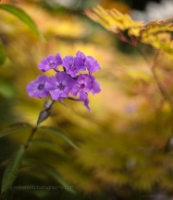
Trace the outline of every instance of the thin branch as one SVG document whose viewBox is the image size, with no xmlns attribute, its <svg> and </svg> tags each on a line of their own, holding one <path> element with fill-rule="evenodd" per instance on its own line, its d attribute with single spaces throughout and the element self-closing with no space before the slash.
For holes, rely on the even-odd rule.
<svg viewBox="0 0 173 200">
<path fill-rule="evenodd" d="M 143 52 L 140 48 L 136 46 L 137 49 L 144 59 L 147 65 L 152 73 L 154 79 L 160 92 L 162 96 L 165 100 L 166 101 L 170 104 L 172 109 L 173 109 L 173 100 L 171 98 L 162 86 L 156 74 L 155 70 L 156 66 L 156 62 L 160 52 L 160 50 L 156 51 L 158 52 L 156 53 L 151 67 L 150 68 L 150 64 L 147 58 Z"/>
<path fill-rule="evenodd" d="M 150 69 L 149 65 L 150 67 L 148 60 L 143 52 L 140 48 L 136 47 L 144 59 L 152 73 L 154 79 L 162 96 L 166 102 L 167 101 L 170 104 L 172 113 L 173 115 L 173 101 L 166 91 L 164 89 L 159 81 L 158 77 L 157 76 L 155 71 L 156 67 L 156 64 L 157 58 L 160 52 L 159 49 L 155 55 L 153 63 Z M 172 122 L 171 129 L 171 135 L 168 139 L 163 149 L 164 152 L 168 152 L 169 151 L 173 148 L 172 146 L 172 142 L 173 136 L 172 137 L 173 128 L 173 124 Z"/>
<path fill-rule="evenodd" d="M 28 140 L 27 141 L 24 146 L 25 149 L 27 149 L 34 135 L 38 128 L 37 124 L 36 127 L 33 128 L 30 135 L 29 136 Z"/>
</svg>

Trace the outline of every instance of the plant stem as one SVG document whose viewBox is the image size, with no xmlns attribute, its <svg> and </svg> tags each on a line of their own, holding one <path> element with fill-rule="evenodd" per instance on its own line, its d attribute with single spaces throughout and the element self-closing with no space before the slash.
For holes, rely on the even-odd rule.
<svg viewBox="0 0 173 200">
<path fill-rule="evenodd" d="M 164 89 L 159 81 L 158 77 L 157 76 L 155 71 L 157 58 L 160 52 L 160 51 L 159 49 L 155 55 L 152 66 L 150 68 L 150 65 L 147 58 L 146 57 L 142 50 L 137 46 L 136 47 L 137 49 L 142 56 L 150 70 L 156 83 L 159 90 L 161 94 L 165 101 L 166 101 L 171 105 L 171 109 L 173 113 L 173 101 L 168 94 Z"/>
<path fill-rule="evenodd" d="M 150 69 L 149 64 L 149 63 L 145 55 L 140 48 L 136 47 L 137 49 L 140 53 L 144 59 L 152 73 L 154 79 L 162 96 L 166 102 L 167 101 L 170 104 L 172 113 L 173 116 L 173 101 L 166 91 L 164 89 L 159 81 L 159 80 L 155 72 L 156 65 L 156 61 L 159 54 L 159 49 L 157 52 L 154 58 L 153 64 L 152 65 Z M 172 142 L 171 142 L 173 138 L 173 134 L 172 136 L 173 130 L 173 124 L 172 122 L 171 129 L 171 136 L 168 138 L 163 150 L 165 153 L 171 151 L 169 150 L 173 148 Z"/>
<path fill-rule="evenodd" d="M 37 130 L 38 126 L 36 125 L 32 130 L 30 135 L 29 136 L 28 140 L 27 141 L 24 146 L 25 149 L 27 149 L 34 135 Z"/>
<path fill-rule="evenodd" d="M 32 130 L 28 138 L 28 139 L 24 145 L 24 148 L 27 149 L 28 148 L 31 141 L 34 135 L 38 128 L 40 123 L 47 119 L 49 116 L 48 114 L 48 116 L 43 118 L 39 124 L 37 122 L 37 124 Z M 49 101 L 45 102 L 44 107 L 44 108 L 40 113 L 37 121 L 39 121 L 39 118 L 43 116 L 41 116 L 42 114 L 41 113 L 45 112 L 49 113 L 49 112 L 51 109 L 55 101 L 47 102 Z"/>
</svg>

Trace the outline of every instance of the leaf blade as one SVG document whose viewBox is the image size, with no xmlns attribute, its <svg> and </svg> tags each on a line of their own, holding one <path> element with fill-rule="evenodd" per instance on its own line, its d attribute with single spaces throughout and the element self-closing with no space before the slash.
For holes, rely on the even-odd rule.
<svg viewBox="0 0 173 200">
<path fill-rule="evenodd" d="M 0 130 L 0 138 L 10 134 L 21 128 L 28 128 L 26 127 L 30 128 L 28 127 L 32 128 L 32 126 L 28 123 L 17 123 L 15 124 L 14 124 L 10 126 L 5 129 L 4 128 L 1 132 Z"/>
<path fill-rule="evenodd" d="M 57 136 L 61 137 L 63 139 L 74 148 L 77 149 L 79 148 L 66 136 L 58 130 L 56 128 L 44 126 L 42 126 L 38 129 L 41 130 L 51 133 L 55 134 Z"/>
<path fill-rule="evenodd" d="M 65 155 L 65 156 L 67 155 L 65 151 L 61 148 L 55 144 L 49 141 L 42 140 L 38 139 L 34 139 L 36 140 L 32 140 L 30 144 L 31 146 L 33 145 L 37 145 L 43 147 L 41 148 L 45 148 L 58 154 Z"/>
<path fill-rule="evenodd" d="M 42 165 L 42 168 L 50 175 L 58 182 L 65 188 L 66 188 L 69 192 L 74 193 L 76 192 L 72 189 L 71 188 L 68 184 L 63 178 L 60 174 L 51 167 L 48 165 Z"/>
<path fill-rule="evenodd" d="M 56 170 L 49 165 L 45 164 L 46 163 L 41 163 L 35 160 L 31 159 L 26 159 L 28 160 L 24 160 L 25 165 L 26 164 L 35 166 L 41 168 L 48 174 L 51 176 L 66 189 L 70 192 L 72 193 L 76 193 L 75 192 L 71 187 L 63 178 Z"/>
<path fill-rule="evenodd" d="M 23 22 L 36 34 L 43 40 L 44 40 L 44 38 L 42 34 L 40 33 L 35 23 L 26 12 L 19 8 L 15 6 L 7 4 L 1 4 L 0 7 L 1 10 L 4 10 L 16 16 L 17 17 Z"/>
<path fill-rule="evenodd" d="M 15 180 L 17 176 L 20 169 L 21 164 L 23 156 L 25 152 L 25 150 L 24 146 L 21 146 L 11 159 L 5 170 L 2 178 L 1 193 L 5 192 L 8 188 Z"/>
<path fill-rule="evenodd" d="M 90 19 L 98 23 L 108 30 L 117 34 L 119 33 L 119 30 L 123 31 L 127 30 L 129 31 L 128 34 L 130 35 L 139 36 L 140 32 L 140 26 L 144 25 L 143 24 L 143 22 L 136 22 L 131 19 L 127 14 L 123 14 L 119 12 L 119 11 L 115 9 L 107 10 L 100 6 L 96 6 L 90 11 L 91 10 L 86 10 L 85 13 Z"/>
</svg>

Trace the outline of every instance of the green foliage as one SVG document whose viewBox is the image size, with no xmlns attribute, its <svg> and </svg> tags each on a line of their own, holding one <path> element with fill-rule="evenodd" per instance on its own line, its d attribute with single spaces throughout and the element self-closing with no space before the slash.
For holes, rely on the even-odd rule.
<svg viewBox="0 0 173 200">
<path fill-rule="evenodd" d="M 1 132 L 0 130 L 0 138 L 6 136 L 15 132 L 17 132 L 21 129 L 23 129 L 25 132 L 25 129 L 30 129 L 33 127 L 28 123 L 16 123 L 10 126 L 5 129 L 4 128 Z"/>
<path fill-rule="evenodd" d="M 28 14 L 21 9 L 15 6 L 8 4 L 10 5 L 6 4 L 1 4 L 0 7 L 1 10 L 4 10 L 14 15 L 20 19 L 22 21 L 36 34 L 42 39 L 44 39 L 42 35 L 37 28 L 37 27 L 32 19 L 30 18 Z"/>
<path fill-rule="evenodd" d="M 60 137 L 66 141 L 69 145 L 76 149 L 78 149 L 76 145 L 66 136 L 58 130 L 52 127 L 41 126 L 39 129 L 40 131 L 41 129 L 44 133 L 44 131 L 50 134 L 54 134 L 56 136 Z"/>
<path fill-rule="evenodd" d="M 46 164 L 39 162 L 35 160 L 26 160 L 25 163 L 26 164 L 37 166 L 39 168 L 43 169 L 43 171 L 51 176 L 59 183 L 68 191 L 72 193 L 76 193 L 75 192 L 72 188 L 70 185 L 69 187 L 69 185 L 58 172 L 50 166 Z"/>
<path fill-rule="evenodd" d="M 15 94 L 15 90 L 14 85 L 13 87 L 10 83 L 6 82 L 0 82 L 0 93 L 3 97 L 8 98 L 12 98 Z"/>
<path fill-rule="evenodd" d="M 39 148 L 44 149 L 44 148 L 48 150 L 52 151 L 63 156 L 67 156 L 67 155 L 62 148 L 61 148 L 57 145 L 52 142 L 38 139 L 34 140 L 32 140 L 30 144 L 32 146 L 39 146 Z"/>
<path fill-rule="evenodd" d="M 72 193 L 75 193 L 75 191 L 71 188 L 72 187 L 67 184 L 67 183 L 58 172 L 57 173 L 54 169 L 47 165 L 43 165 L 41 166 L 45 171 L 46 172 L 49 174 L 58 182 L 65 188 L 68 189 L 66 190 Z"/>
<path fill-rule="evenodd" d="M 6 59 L 6 55 L 4 47 L 2 42 L 0 39 L 0 65 L 4 64 L 4 63 Z"/>
<path fill-rule="evenodd" d="M 107 11 L 103 8 L 96 8 L 92 11 L 88 11 L 87 15 L 102 25 L 113 34 L 112 35 L 94 24 L 84 20 L 76 13 L 59 13 L 52 15 L 34 3 L 28 3 L 20 5 L 22 9 L 34 16 L 34 21 L 38 23 L 43 33 L 47 39 L 47 43 L 43 43 L 28 30 L 26 26 L 18 26 L 18 20 L 10 15 L 3 15 L 0 21 L 2 29 L 2 36 L 7 54 L 10 59 L 0 70 L 2 82 L 14 86 L 17 92 L 10 95 L 1 92 L 0 105 L 3 111 L 0 115 L 2 119 L 8 108 L 12 122 L 21 121 L 26 121 L 30 124 L 35 124 L 45 99 L 30 99 L 26 93 L 26 85 L 40 73 L 37 68 L 38 62 L 46 55 L 60 52 L 64 55 L 75 55 L 76 51 L 82 49 L 86 54 L 97 58 L 102 69 L 98 77 L 102 90 L 98 97 L 91 98 L 92 113 L 87 113 L 82 104 L 68 101 L 68 108 L 56 103 L 51 110 L 50 115 L 46 120 L 40 121 L 44 126 L 38 127 L 27 149 L 18 179 L 17 178 L 14 185 L 53 185 L 60 184 L 64 187 L 73 185 L 77 194 L 73 196 L 59 191 L 13 191 L 16 197 L 32 199 L 110 199 L 114 198 L 127 199 L 140 199 L 142 195 L 152 195 L 156 188 L 160 191 L 165 188 L 164 196 L 168 196 L 173 194 L 172 123 L 173 70 L 172 65 L 172 22 L 167 19 L 154 21 L 147 23 L 135 22 L 126 14 L 122 14 L 116 10 Z M 15 125 L 0 132 L 1 142 L 5 141 L 16 145 L 26 142 L 29 135 L 25 133 L 33 130 L 32 126 Z M 126 55 L 119 51 L 114 36 L 118 37 L 122 42 L 122 50 L 127 47 L 123 45 L 124 41 L 133 47 L 135 53 Z M 7 155 L 3 155 L 0 171 L 5 167 Z M 10 102 L 13 106 L 3 106 Z M 9 144 L 9 154 L 13 150 Z M 1 119 L 2 130 L 5 125 Z M 14 24 L 1 22 L 6 20 Z M 5 147 L 1 146 L 2 154 Z M 20 37 L 15 36 L 20 31 Z M 143 56 L 139 56 L 138 49 Z M 47 75 L 52 75 L 51 70 Z"/>
<path fill-rule="evenodd" d="M 19 172 L 23 156 L 24 156 L 25 151 L 24 146 L 21 146 L 19 149 L 14 155 L 11 159 L 7 167 L 6 168 L 2 178 L 2 180 L 1 193 L 5 192 L 9 187 L 10 186 L 12 185 L 17 176 Z"/>
</svg>

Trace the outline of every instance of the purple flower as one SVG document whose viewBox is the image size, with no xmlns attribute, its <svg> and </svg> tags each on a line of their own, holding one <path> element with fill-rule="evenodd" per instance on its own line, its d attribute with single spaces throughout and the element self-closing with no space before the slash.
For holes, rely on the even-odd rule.
<svg viewBox="0 0 173 200">
<path fill-rule="evenodd" d="M 82 58 L 83 63 L 85 64 L 86 58 L 85 54 L 83 52 L 79 51 L 76 53 L 76 56 Z"/>
<path fill-rule="evenodd" d="M 101 69 L 100 66 L 96 60 L 91 56 L 87 56 L 86 61 L 85 61 L 88 71 L 91 73 L 95 72 Z"/>
<path fill-rule="evenodd" d="M 83 99 L 84 105 L 88 110 L 90 113 L 91 111 L 91 110 L 89 106 L 89 99 L 88 98 L 84 100 Z"/>
<path fill-rule="evenodd" d="M 78 95 L 79 97 L 79 99 L 83 100 L 87 99 L 88 95 L 88 93 L 92 88 L 92 81 L 89 75 L 85 74 L 81 74 L 83 75 L 79 75 L 78 80 L 77 78 L 76 83 L 74 87 L 73 88 L 71 93 L 75 96 Z"/>
<path fill-rule="evenodd" d="M 55 69 L 60 65 L 62 64 L 62 59 L 60 55 L 60 54 L 55 55 L 57 56 L 50 55 L 45 58 L 42 59 L 38 66 L 39 69 L 44 72 L 50 69 Z"/>
<path fill-rule="evenodd" d="M 93 72 L 97 72 L 96 71 L 101 69 L 100 66 L 96 60 L 91 56 L 85 56 L 85 54 L 80 51 L 79 50 L 76 54 L 77 57 L 81 58 L 83 62 L 87 68 L 90 73 L 92 74 Z"/>
<path fill-rule="evenodd" d="M 54 76 L 49 78 L 46 83 L 46 88 L 50 93 L 53 100 L 62 100 L 62 98 L 64 98 L 68 97 L 69 91 L 70 93 L 75 84 L 75 82 L 72 77 L 71 77 L 65 72 L 58 72 L 54 78 Z"/>
<path fill-rule="evenodd" d="M 37 80 L 33 81 L 28 84 L 26 88 L 30 97 L 36 97 L 40 98 L 43 97 L 47 97 L 49 93 L 45 87 L 45 84 L 48 79 L 49 78 L 45 75 L 41 75 L 37 77 Z"/>
<path fill-rule="evenodd" d="M 64 64 L 62 64 L 66 70 L 67 73 L 73 77 L 75 77 L 77 73 L 81 70 L 85 70 L 86 68 L 83 62 L 82 58 L 79 57 L 67 56 L 65 58 L 64 56 L 63 63 Z"/>
<path fill-rule="evenodd" d="M 92 89 L 91 90 L 92 94 L 95 94 L 100 92 L 101 91 L 99 83 L 95 80 L 95 78 L 96 77 L 90 76 L 92 84 Z"/>
<path fill-rule="evenodd" d="M 82 101 L 85 107 L 90 111 L 88 95 L 90 91 L 94 94 L 98 93 L 101 91 L 99 83 L 98 83 L 93 75 L 91 74 L 100 69 L 100 67 L 97 61 L 91 56 L 86 56 L 82 51 L 78 51 L 75 57 L 71 56 L 66 56 L 62 59 L 60 54 L 52 55 L 48 55 L 45 59 L 44 57 L 38 65 L 38 67 L 41 71 L 45 72 L 50 69 L 52 69 L 57 72 L 56 75 L 49 78 L 45 75 L 38 76 L 37 80 L 30 82 L 27 86 L 27 90 L 30 97 L 34 96 L 39 98 L 48 96 L 50 94 L 53 100 L 57 100 L 64 104 L 63 99 L 68 97 L 74 100 L 78 101 Z M 77 74 L 82 70 L 86 70 L 87 68 L 88 74 Z M 62 65 L 64 70 L 60 72 L 57 68 L 60 65 Z M 68 96 L 70 92 L 73 96 L 78 96 L 78 98 L 74 99 Z"/>
</svg>

